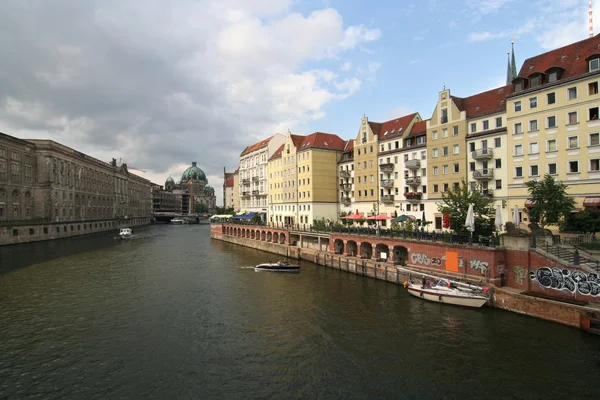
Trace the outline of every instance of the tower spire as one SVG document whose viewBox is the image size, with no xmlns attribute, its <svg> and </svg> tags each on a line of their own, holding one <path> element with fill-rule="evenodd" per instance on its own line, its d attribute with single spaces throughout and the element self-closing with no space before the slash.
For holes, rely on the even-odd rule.
<svg viewBox="0 0 600 400">
<path fill-rule="evenodd" d="M 517 73 L 515 57 L 514 46 L 514 38 L 511 42 L 512 48 L 511 63 L 511 67 L 512 79 L 514 79 L 517 77 Z"/>
<path fill-rule="evenodd" d="M 510 52 L 511 51 L 507 52 L 507 70 L 506 85 L 510 85 L 511 83 L 514 78 L 512 75 L 511 63 L 510 58 Z"/>
</svg>

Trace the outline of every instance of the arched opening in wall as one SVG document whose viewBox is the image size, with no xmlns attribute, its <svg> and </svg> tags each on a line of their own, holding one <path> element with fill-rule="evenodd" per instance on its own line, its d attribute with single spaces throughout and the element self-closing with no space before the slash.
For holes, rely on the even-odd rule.
<svg viewBox="0 0 600 400">
<path fill-rule="evenodd" d="M 407 265 L 408 255 L 408 251 L 406 247 L 402 246 L 394 246 L 393 250 L 394 264 L 397 265 Z"/>
<path fill-rule="evenodd" d="M 267 234 L 267 241 L 270 242 L 272 241 L 272 232 L 269 231 Z"/>
<path fill-rule="evenodd" d="M 253 229 L 251 232 L 251 239 L 255 239 L 255 232 Z"/>
<path fill-rule="evenodd" d="M 250 236 L 250 229 L 246 229 L 246 237 L 249 238 Z"/>
<path fill-rule="evenodd" d="M 254 231 L 256 232 L 255 238 L 257 239 L 255 240 L 260 240 L 261 238 L 261 231 L 259 230 Z"/>
<path fill-rule="evenodd" d="M 261 240 L 264 241 L 266 240 L 266 233 L 267 232 L 263 231 L 261 233 Z"/>
<path fill-rule="evenodd" d="M 358 247 L 356 242 L 352 240 L 349 240 L 346 245 L 346 254 L 350 256 L 356 256 Z"/>
<path fill-rule="evenodd" d="M 279 234 L 276 232 L 274 232 L 273 235 L 273 243 L 279 243 Z"/>
<path fill-rule="evenodd" d="M 335 254 L 343 254 L 344 252 L 344 245 L 343 240 L 339 239 L 336 239 L 334 242 L 334 250 Z"/>
<path fill-rule="evenodd" d="M 286 235 L 283 233 L 281 233 L 280 236 L 280 244 L 285 244 L 286 242 Z"/>
<path fill-rule="evenodd" d="M 382 243 L 378 243 L 376 246 L 375 251 L 375 258 L 383 260 L 387 260 L 390 259 L 389 249 L 388 245 Z"/>
<path fill-rule="evenodd" d="M 242 232 L 242 237 L 246 237 L 246 229 L 243 229 Z"/>
<path fill-rule="evenodd" d="M 363 242 L 360 247 L 361 253 L 361 257 L 364 258 L 371 259 L 373 254 L 372 255 L 373 251 L 372 244 L 369 242 Z"/>
</svg>

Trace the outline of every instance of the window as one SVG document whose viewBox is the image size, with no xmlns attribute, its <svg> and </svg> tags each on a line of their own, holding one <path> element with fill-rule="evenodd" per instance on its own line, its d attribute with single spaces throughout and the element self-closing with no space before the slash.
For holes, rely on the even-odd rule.
<svg viewBox="0 0 600 400">
<path fill-rule="evenodd" d="M 448 147 L 446 146 L 444 146 L 442 150 L 443 150 L 442 153 L 443 156 L 448 156 Z"/>
<path fill-rule="evenodd" d="M 577 89 L 576 87 L 572 87 L 567 89 L 567 99 L 569 100 L 573 100 L 577 98 Z"/>
<path fill-rule="evenodd" d="M 432 133 L 432 140 L 437 140 L 438 138 L 438 131 L 436 130 L 435 129 Z"/>
<path fill-rule="evenodd" d="M 433 149 L 432 152 L 432 156 L 433 158 L 437 158 L 438 156 L 438 149 L 436 148 L 437 149 Z"/>
<path fill-rule="evenodd" d="M 470 125 L 470 129 L 471 133 L 472 133 L 476 132 L 476 123 L 471 123 Z"/>
<path fill-rule="evenodd" d="M 534 177 L 539 176 L 539 172 L 538 165 L 531 165 L 530 168 L 530 177 Z"/>
<path fill-rule="evenodd" d="M 454 173 L 459 173 L 459 165 L 460 164 L 456 163 L 454 165 Z"/>
<path fill-rule="evenodd" d="M 515 123 L 514 126 L 514 134 L 522 134 L 522 123 Z"/>
<path fill-rule="evenodd" d="M 592 82 L 588 84 L 588 87 L 589 95 L 593 95 L 598 94 L 598 82 L 596 81 L 597 82 Z"/>
<path fill-rule="evenodd" d="M 599 68 L 600 70 L 600 59 L 596 58 L 589 61 L 589 72 L 598 70 Z"/>
<path fill-rule="evenodd" d="M 553 82 L 558 80 L 558 72 L 556 71 L 552 71 L 554 72 L 550 72 L 548 76 L 548 83 Z"/>
<path fill-rule="evenodd" d="M 448 174 L 449 168 L 448 170 L 448 165 L 444 165 L 443 168 L 443 174 Z"/>
<path fill-rule="evenodd" d="M 548 105 L 553 104 L 555 104 L 556 101 L 555 94 L 554 92 L 547 94 L 547 103 Z"/>
<path fill-rule="evenodd" d="M 523 82 L 516 82 L 514 85 L 516 93 L 518 91 L 522 91 L 523 89 Z"/>
<path fill-rule="evenodd" d="M 532 88 L 536 87 L 540 85 L 540 75 L 536 75 L 530 78 L 530 87 Z"/>
<path fill-rule="evenodd" d="M 475 170 L 475 166 L 476 166 L 475 162 L 470 162 L 469 165 L 469 171 L 471 171 L 471 172 Z"/>
<path fill-rule="evenodd" d="M 446 109 L 442 109 L 441 118 L 441 123 L 443 124 L 448 122 L 448 110 Z"/>
<path fill-rule="evenodd" d="M 439 170 L 437 166 L 434 166 L 433 169 L 433 175 L 435 176 L 439 174 Z"/>
<path fill-rule="evenodd" d="M 439 191 L 438 186 L 438 184 L 434 184 L 433 187 L 433 192 L 436 193 Z"/>
<path fill-rule="evenodd" d="M 578 140 L 578 136 L 570 136 L 572 137 L 568 137 L 568 146 L 567 144 L 568 149 L 575 149 L 579 147 Z"/>
<path fill-rule="evenodd" d="M 501 159 L 495 159 L 495 168 L 499 169 L 500 167 L 501 169 L 502 165 Z"/>
<path fill-rule="evenodd" d="M 523 177 L 523 174 L 522 167 L 515 167 L 515 177 Z"/>
<path fill-rule="evenodd" d="M 600 159 L 596 158 L 597 159 L 590 159 L 590 172 L 599 172 L 600 170 Z"/>
<path fill-rule="evenodd" d="M 592 146 L 598 146 L 600 143 L 600 134 L 598 133 L 591 133 L 589 136 L 589 145 Z"/>
<path fill-rule="evenodd" d="M 502 180 L 495 180 L 495 188 L 498 189 L 502 189 Z"/>
<path fill-rule="evenodd" d="M 537 97 L 533 97 L 529 99 L 530 107 L 532 109 L 537 108 Z"/>
<path fill-rule="evenodd" d="M 436 216 L 435 219 L 435 229 L 437 230 L 441 230 L 442 228 L 442 217 L 438 216 Z"/>
<path fill-rule="evenodd" d="M 494 120 L 496 121 L 495 123 L 495 127 L 498 128 L 502 127 L 502 117 L 498 117 Z"/>
<path fill-rule="evenodd" d="M 470 144 L 469 142 L 469 151 L 471 152 L 475 151 L 475 142 L 471 142 Z"/>
<path fill-rule="evenodd" d="M 421 151 L 421 160 L 426 160 L 426 151 Z"/>
<path fill-rule="evenodd" d="M 422 177 L 426 177 L 427 175 L 426 168 L 422 168 L 421 171 L 421 175 Z"/>
<path fill-rule="evenodd" d="M 529 154 L 538 154 L 539 152 L 539 147 L 538 142 L 533 142 L 529 144 Z"/>
<path fill-rule="evenodd" d="M 489 122 L 490 121 L 486 120 L 484 121 L 483 122 L 483 130 L 488 130 L 489 128 Z"/>
<path fill-rule="evenodd" d="M 599 107 L 591 107 L 593 108 L 589 108 L 589 110 L 588 117 L 590 121 L 593 120 L 598 120 L 599 111 Z"/>
<path fill-rule="evenodd" d="M 568 116 L 567 121 L 568 119 L 568 124 L 577 124 L 578 122 L 577 112 L 569 112 L 567 116 Z"/>
<path fill-rule="evenodd" d="M 449 185 L 448 183 L 444 183 L 443 186 L 443 192 L 447 192 L 448 190 Z"/>
<path fill-rule="evenodd" d="M 568 164 L 568 173 L 579 173 L 579 170 L 578 161 L 569 161 Z"/>
<path fill-rule="evenodd" d="M 523 145 L 519 144 L 514 146 L 514 155 L 517 156 L 522 156 L 523 154 Z"/>
<path fill-rule="evenodd" d="M 530 121 L 529 122 L 529 131 L 537 131 L 538 129 L 538 127 L 537 120 L 532 120 Z"/>
<path fill-rule="evenodd" d="M 494 147 L 497 148 L 501 147 L 501 138 L 495 138 L 494 141 Z"/>
<path fill-rule="evenodd" d="M 547 165 L 548 169 L 548 174 L 552 175 L 556 175 L 557 173 L 557 164 L 555 163 L 550 163 Z"/>
<path fill-rule="evenodd" d="M 514 106 L 514 111 L 516 112 L 520 112 L 521 110 L 521 101 L 515 101 Z"/>
<path fill-rule="evenodd" d="M 546 148 L 547 152 L 553 152 L 557 151 L 557 141 L 554 139 L 552 139 L 547 141 L 547 146 Z"/>
<path fill-rule="evenodd" d="M 458 136 L 459 134 L 459 127 L 457 126 L 453 126 L 453 136 Z"/>
<path fill-rule="evenodd" d="M 448 131 L 445 127 L 443 130 L 442 128 L 442 138 L 447 138 L 448 136 Z"/>
<path fill-rule="evenodd" d="M 547 118 L 547 128 L 556 128 L 556 116 L 550 116 L 548 117 Z"/>
<path fill-rule="evenodd" d="M 459 146 L 460 145 L 457 144 L 453 145 L 453 154 L 459 154 Z"/>
</svg>

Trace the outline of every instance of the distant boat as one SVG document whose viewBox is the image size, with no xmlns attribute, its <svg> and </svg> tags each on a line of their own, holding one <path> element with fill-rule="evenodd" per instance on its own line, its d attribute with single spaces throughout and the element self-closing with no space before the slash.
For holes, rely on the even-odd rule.
<svg viewBox="0 0 600 400">
<path fill-rule="evenodd" d="M 133 230 L 130 228 L 121 228 L 119 232 L 119 235 L 121 239 L 128 239 L 132 237 L 133 237 Z"/>
<path fill-rule="evenodd" d="M 170 220 L 171 224 L 183 224 L 184 222 L 184 220 L 180 218 L 174 218 Z"/>
<path fill-rule="evenodd" d="M 299 271 L 301 265 L 291 265 L 285 261 L 279 261 L 275 263 L 267 263 L 259 264 L 255 266 L 255 270 L 278 271 Z"/>
<path fill-rule="evenodd" d="M 470 307 L 476 308 L 480 308 L 488 301 L 487 297 L 477 294 L 471 290 L 461 289 L 442 279 L 438 283 L 437 285 L 426 285 L 414 283 L 409 283 L 407 287 L 409 294 L 429 301 L 448 304 Z"/>
</svg>

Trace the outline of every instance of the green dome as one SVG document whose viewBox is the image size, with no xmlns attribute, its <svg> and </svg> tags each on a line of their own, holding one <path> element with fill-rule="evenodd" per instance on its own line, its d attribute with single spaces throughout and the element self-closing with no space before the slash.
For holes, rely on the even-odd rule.
<svg viewBox="0 0 600 400">
<path fill-rule="evenodd" d="M 168 183 L 175 184 L 175 183 L 174 179 L 170 176 L 169 176 L 166 181 L 166 183 Z"/>
<path fill-rule="evenodd" d="M 191 179 L 195 181 L 196 180 L 206 180 L 206 176 L 204 172 L 198 167 L 197 168 L 196 162 L 192 162 L 192 166 L 185 170 L 182 176 L 181 181 L 182 182 L 186 182 L 190 180 Z"/>
</svg>

